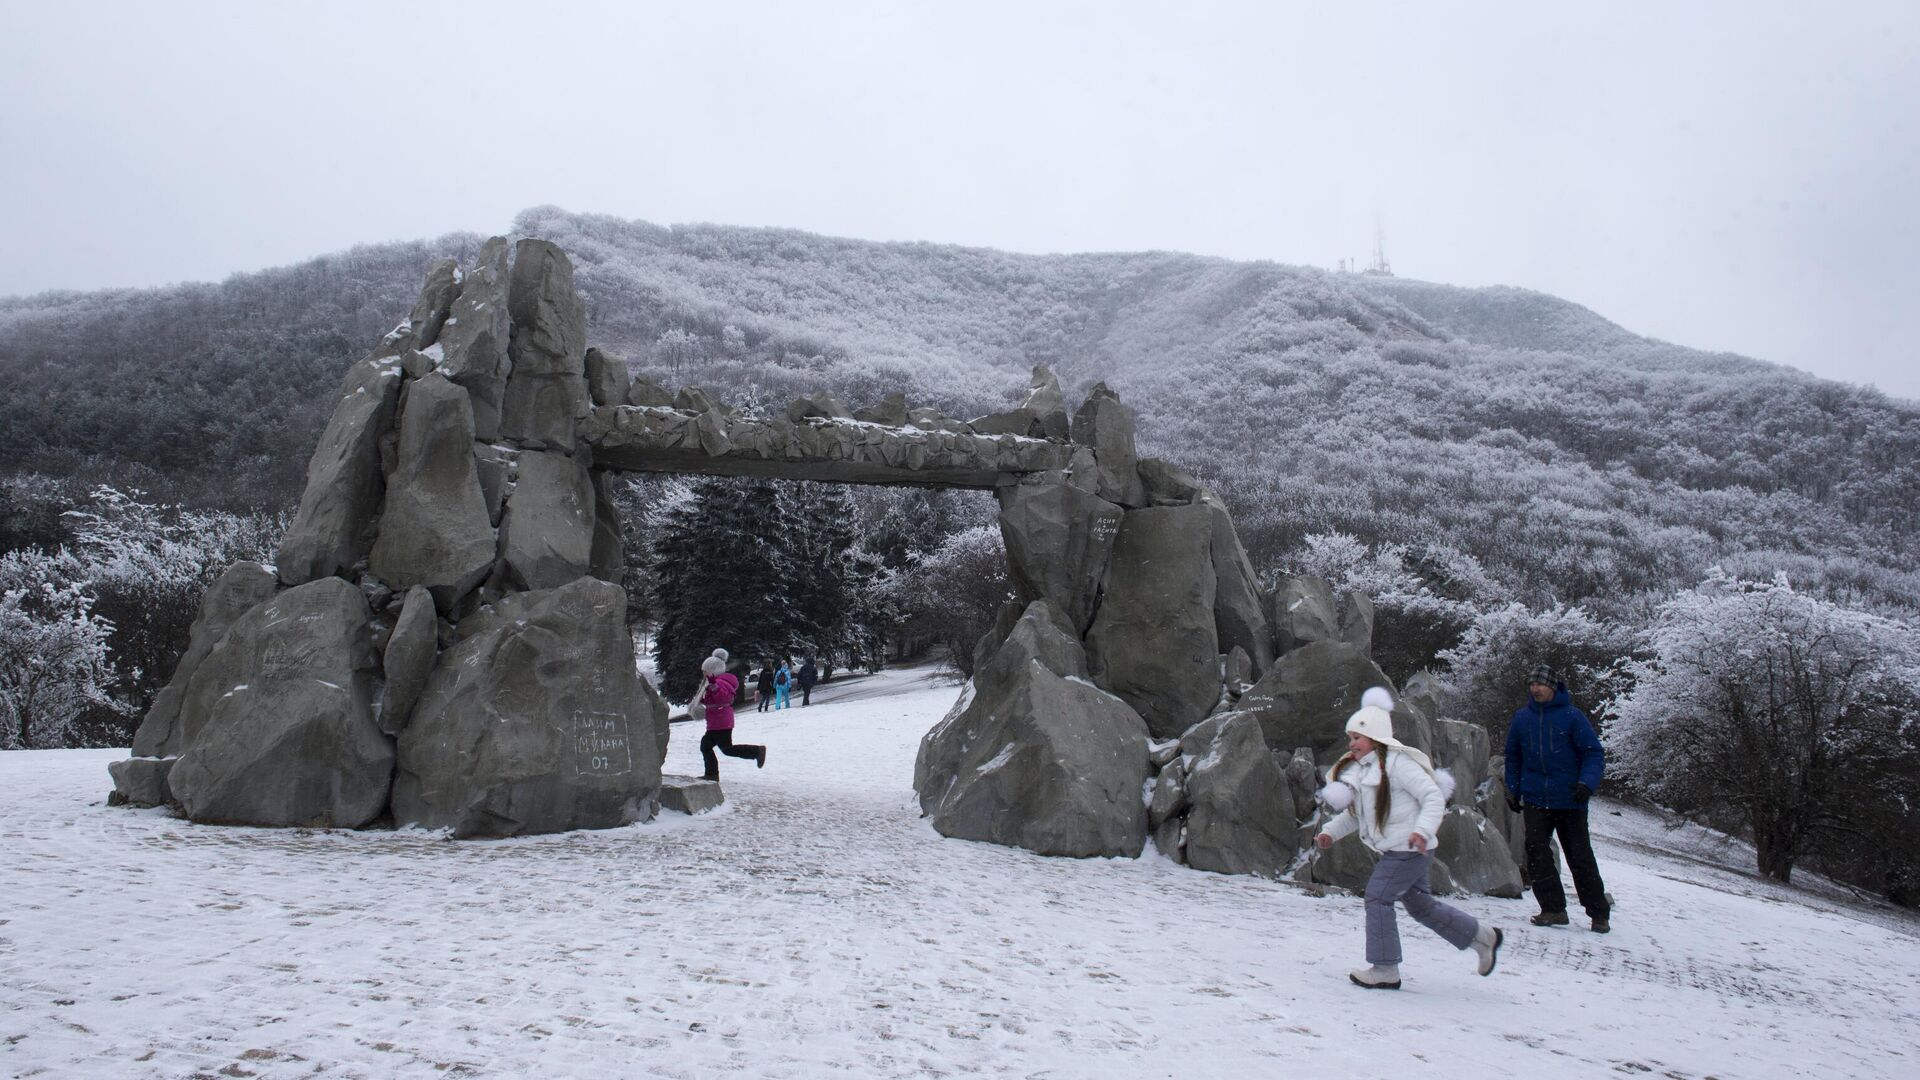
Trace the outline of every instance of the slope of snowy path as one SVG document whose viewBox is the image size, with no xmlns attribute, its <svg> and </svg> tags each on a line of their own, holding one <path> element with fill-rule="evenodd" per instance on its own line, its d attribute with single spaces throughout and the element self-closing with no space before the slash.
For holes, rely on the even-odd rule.
<svg viewBox="0 0 1920 1080">
<path fill-rule="evenodd" d="M 808 709 L 741 716 L 741 739 L 771 746 L 767 769 L 723 758 L 727 805 L 715 813 L 596 833 L 461 844 L 420 832 L 344 833 L 199 827 L 155 812 L 105 808 L 107 751 L 4 753 L 0 766 L 0 1074 L 26 1076 L 971 1076 L 1582 1075 L 1650 1073 L 1672 1077 L 1907 1076 L 1920 1067 L 1920 953 L 1912 919 L 1669 854 L 1686 841 L 1638 811 L 1595 815 L 1600 860 L 1618 904 L 1613 935 L 1525 927 L 1526 901 L 1459 900 L 1510 932 L 1498 973 L 1481 980 L 1463 955 L 1404 919 L 1406 991 L 1359 992 L 1344 977 L 1362 959 L 1361 903 L 1262 881 L 1188 871 L 1150 853 L 1140 860 L 1062 860 L 938 837 L 919 817 L 910 786 L 916 742 L 952 702 L 956 688 L 908 670 L 821 688 Z M 698 773 L 696 730 L 675 724 L 668 771 Z"/>
</svg>

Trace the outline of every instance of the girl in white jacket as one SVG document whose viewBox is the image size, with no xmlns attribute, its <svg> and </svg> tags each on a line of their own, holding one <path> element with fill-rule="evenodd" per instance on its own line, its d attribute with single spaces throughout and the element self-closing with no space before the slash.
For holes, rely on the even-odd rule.
<svg viewBox="0 0 1920 1080">
<path fill-rule="evenodd" d="M 1432 897 L 1427 880 L 1451 785 L 1435 775 L 1426 754 L 1400 743 L 1392 734 L 1390 692 L 1376 687 L 1363 694 L 1362 708 L 1351 715 L 1346 727 L 1349 750 L 1334 766 L 1320 799 L 1335 813 L 1314 840 L 1321 851 L 1357 829 L 1363 842 L 1380 856 L 1365 890 L 1367 968 L 1350 973 L 1351 981 L 1366 989 L 1399 989 L 1401 952 L 1394 905 L 1404 903 L 1410 915 L 1460 949 L 1474 948 L 1480 976 L 1492 973 L 1504 933 Z"/>
</svg>

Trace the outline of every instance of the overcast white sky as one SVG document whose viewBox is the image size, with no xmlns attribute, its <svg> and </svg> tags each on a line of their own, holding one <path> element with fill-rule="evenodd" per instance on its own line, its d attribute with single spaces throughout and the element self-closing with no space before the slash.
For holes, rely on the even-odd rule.
<svg viewBox="0 0 1920 1080">
<path fill-rule="evenodd" d="M 219 278 L 370 242 L 505 229 L 517 211 L 540 204 L 655 221 L 781 226 L 877 240 L 928 240 L 1032 252 L 1163 249 L 1323 266 L 1369 257 L 1377 218 L 1399 275 L 1462 285 L 1515 284 L 1575 300 L 1634 331 L 1696 347 L 1734 351 L 1920 399 L 1911 315 L 1920 292 L 1920 2 L 1802 3 L 1005 3 L 568 3 L 245 3 L 0 0 L 0 295 Z"/>
</svg>

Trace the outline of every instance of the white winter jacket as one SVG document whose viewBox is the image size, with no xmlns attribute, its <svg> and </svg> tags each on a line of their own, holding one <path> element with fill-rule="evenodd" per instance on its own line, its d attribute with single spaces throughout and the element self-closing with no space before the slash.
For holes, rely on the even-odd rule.
<svg viewBox="0 0 1920 1080">
<path fill-rule="evenodd" d="M 1377 852 L 1412 851 L 1409 839 L 1416 831 L 1426 838 L 1428 853 L 1438 850 L 1437 832 L 1445 813 L 1446 797 L 1434 775 L 1423 765 L 1401 749 L 1389 747 L 1385 763 L 1392 796 L 1384 829 L 1375 827 L 1375 812 L 1381 785 L 1381 766 L 1375 754 L 1347 765 L 1337 778 L 1353 786 L 1358 796 L 1347 809 L 1330 819 L 1321 831 L 1336 841 L 1358 829 L 1365 844 Z"/>
</svg>

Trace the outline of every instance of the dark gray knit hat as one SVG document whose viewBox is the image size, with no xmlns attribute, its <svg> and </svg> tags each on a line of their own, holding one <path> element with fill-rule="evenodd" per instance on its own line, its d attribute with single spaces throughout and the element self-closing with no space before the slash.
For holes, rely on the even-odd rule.
<svg viewBox="0 0 1920 1080">
<path fill-rule="evenodd" d="M 1534 667 L 1529 673 L 1526 681 L 1528 685 L 1538 683 L 1552 687 L 1558 687 L 1560 679 L 1556 672 L 1548 665 L 1542 664 Z"/>
</svg>

